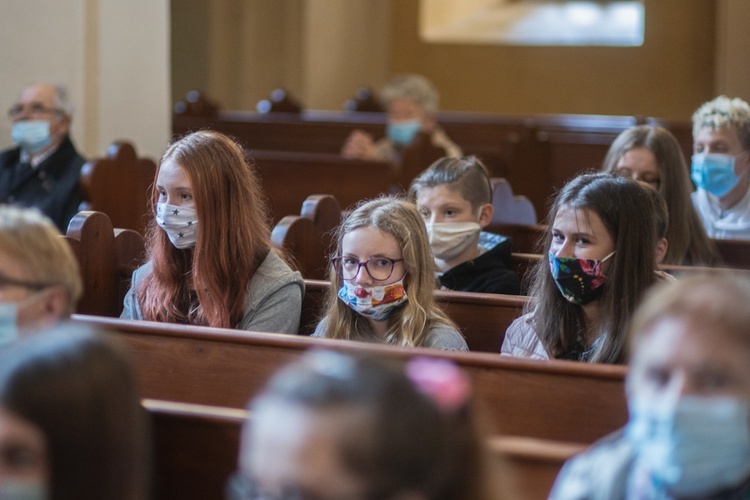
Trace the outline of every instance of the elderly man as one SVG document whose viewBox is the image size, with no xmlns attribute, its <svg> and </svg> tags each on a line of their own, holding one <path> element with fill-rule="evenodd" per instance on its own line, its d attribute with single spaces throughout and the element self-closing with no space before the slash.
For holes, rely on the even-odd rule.
<svg viewBox="0 0 750 500">
<path fill-rule="evenodd" d="M 432 145 L 445 151 L 445 156 L 454 157 L 462 156 L 461 149 L 449 139 L 445 132 L 437 124 L 435 117 L 438 106 L 439 94 L 433 84 L 423 76 L 411 74 L 397 76 L 389 82 L 382 91 L 382 99 L 387 109 L 388 121 L 386 129 L 386 137 L 376 141 L 367 133 L 361 130 L 356 130 L 351 133 L 344 145 L 341 152 L 344 157 L 358 159 L 396 161 L 400 158 L 402 150 L 413 143 L 418 133 L 422 132 L 429 135 Z"/>
<path fill-rule="evenodd" d="M 32 206 L 39 209 L 54 221 L 60 231 L 65 233 L 70 219 L 77 213 L 81 198 L 79 183 L 80 169 L 86 161 L 76 150 L 69 137 L 72 109 L 64 87 L 45 84 L 34 84 L 22 90 L 16 103 L 10 107 L 8 114 L 13 123 L 11 137 L 18 146 L 0 153 L 0 202 L 22 206 Z"/>
</svg>

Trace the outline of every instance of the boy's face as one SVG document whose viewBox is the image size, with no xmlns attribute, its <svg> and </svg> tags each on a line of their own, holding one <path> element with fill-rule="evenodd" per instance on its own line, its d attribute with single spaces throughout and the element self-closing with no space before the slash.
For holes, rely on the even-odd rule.
<svg viewBox="0 0 750 500">
<path fill-rule="evenodd" d="M 695 154 L 704 153 L 715 153 L 736 156 L 742 153 L 744 149 L 736 129 L 729 126 L 725 126 L 718 129 L 706 128 L 699 129 L 694 135 L 694 146 L 693 151 Z"/>
<path fill-rule="evenodd" d="M 446 185 L 440 185 L 430 188 L 420 189 L 417 195 L 417 204 L 418 210 L 425 223 L 460 222 L 477 222 L 483 227 L 490 223 L 491 215 L 487 218 L 486 213 L 481 207 L 479 211 L 473 209 L 471 203 L 463 197 L 459 191 L 451 189 Z"/>
</svg>

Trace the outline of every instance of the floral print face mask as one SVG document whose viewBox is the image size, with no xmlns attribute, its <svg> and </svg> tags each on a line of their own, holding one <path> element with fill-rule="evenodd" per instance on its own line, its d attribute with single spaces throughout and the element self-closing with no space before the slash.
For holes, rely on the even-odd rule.
<svg viewBox="0 0 750 500">
<path fill-rule="evenodd" d="M 558 288 L 567 301 L 579 305 L 585 305 L 595 300 L 601 296 L 606 279 L 601 270 L 602 264 L 613 256 L 615 252 L 611 253 L 601 260 L 558 257 L 550 251 L 548 257 L 551 274 Z"/>
</svg>

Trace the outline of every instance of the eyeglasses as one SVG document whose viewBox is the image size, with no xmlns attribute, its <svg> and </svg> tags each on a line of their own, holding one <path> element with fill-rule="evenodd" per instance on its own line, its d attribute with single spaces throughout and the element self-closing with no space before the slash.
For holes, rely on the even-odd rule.
<svg viewBox="0 0 750 500">
<path fill-rule="evenodd" d="M 336 274 L 343 279 L 348 281 L 354 279 L 357 275 L 361 267 L 364 267 L 370 277 L 376 281 L 383 281 L 390 278 L 395 267 L 395 264 L 404 260 L 403 258 L 397 259 L 392 259 L 384 257 L 372 257 L 366 261 L 362 262 L 352 257 L 334 257 L 332 261 Z"/>
<path fill-rule="evenodd" d="M 48 283 L 37 283 L 21 280 L 19 280 L 0 274 L 0 289 L 9 286 L 15 286 L 29 289 L 37 291 L 42 290 L 52 285 Z"/>
<path fill-rule="evenodd" d="M 38 102 L 36 102 L 26 105 L 24 105 L 19 103 L 9 108 L 8 113 L 9 118 L 14 119 L 25 113 L 30 116 L 36 116 L 54 114 L 63 114 L 63 110 L 56 108 L 49 108 Z"/>
</svg>

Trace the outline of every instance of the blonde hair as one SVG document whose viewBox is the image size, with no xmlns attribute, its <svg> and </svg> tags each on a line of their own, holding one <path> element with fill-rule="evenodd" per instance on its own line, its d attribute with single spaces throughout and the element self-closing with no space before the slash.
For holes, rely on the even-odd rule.
<svg viewBox="0 0 750 500">
<path fill-rule="evenodd" d="M 726 127 L 731 127 L 736 131 L 744 149 L 750 149 L 750 105 L 742 99 L 720 96 L 704 104 L 692 115 L 693 127 L 693 135 L 696 136 L 699 131 L 703 129 L 717 130 Z"/>
<path fill-rule="evenodd" d="M 23 272 L 25 280 L 45 287 L 59 285 L 63 286 L 67 292 L 68 302 L 65 315 L 69 317 L 74 311 L 77 303 L 83 293 L 83 289 L 78 262 L 69 245 L 61 236 L 53 222 L 36 209 L 27 209 L 8 206 L 0 206 L 0 251 L 14 260 L 20 267 Z"/>
<path fill-rule="evenodd" d="M 436 286 L 435 267 L 424 224 L 414 204 L 396 196 L 387 196 L 362 203 L 342 221 L 335 233 L 336 254 L 341 255 L 343 236 L 359 228 L 373 227 L 395 238 L 401 250 L 405 269 L 404 286 L 409 300 L 388 319 L 388 331 L 385 339 L 386 343 L 402 346 L 424 346 L 427 335 L 435 323 L 455 326 L 436 304 L 433 293 Z M 351 309 L 338 298 L 338 291 L 343 285 L 332 264 L 329 269 L 330 286 L 327 297 L 325 337 L 330 338 L 374 341 L 375 337 L 368 320 Z"/>
<path fill-rule="evenodd" d="M 690 324 L 705 329 L 705 333 L 715 339 L 720 335 L 733 340 L 737 345 L 750 349 L 750 309 L 746 308 L 750 300 L 750 279 L 736 275 L 730 271 L 689 276 L 660 286 L 649 292 L 634 316 L 630 336 L 630 353 L 634 355 L 642 342 L 647 338 L 657 324 L 668 319 L 681 319 Z"/>
</svg>

